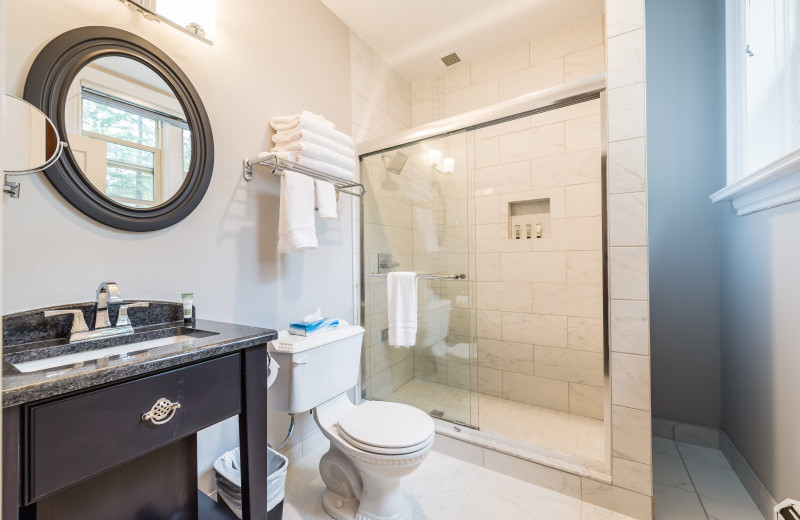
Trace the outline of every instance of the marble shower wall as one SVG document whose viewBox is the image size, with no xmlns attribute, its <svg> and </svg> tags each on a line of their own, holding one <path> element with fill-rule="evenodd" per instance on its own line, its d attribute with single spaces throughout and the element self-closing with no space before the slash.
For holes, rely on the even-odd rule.
<svg viewBox="0 0 800 520">
<path fill-rule="evenodd" d="M 410 84 L 385 62 L 382 57 L 351 30 L 350 37 L 351 94 L 352 112 L 352 135 L 356 143 L 373 138 L 392 134 L 410 127 Z M 389 253 L 400 265 L 397 269 L 410 270 L 412 253 L 412 208 L 407 196 L 407 178 L 392 176 L 393 183 L 387 183 L 386 165 L 379 156 L 374 156 L 361 163 L 359 175 L 369 194 L 364 200 L 364 239 L 365 269 L 367 273 L 377 273 L 378 253 Z M 365 288 L 365 336 L 366 392 L 371 398 L 382 399 L 411 379 L 413 374 L 412 356 L 409 350 L 392 348 L 382 338 L 382 332 L 387 326 L 387 300 L 385 279 L 367 278 Z M 357 250 L 354 255 L 354 267 L 358 281 L 359 256 Z M 356 299 L 360 299 L 360 288 L 356 287 Z"/>
<path fill-rule="evenodd" d="M 471 255 L 470 206 L 474 203 L 469 198 L 469 157 L 466 132 L 420 143 L 406 150 L 412 156 L 414 204 L 413 265 L 415 271 L 429 273 L 470 274 Z M 476 381 L 474 336 L 474 313 L 470 313 L 471 291 L 471 276 L 464 280 L 419 280 L 419 306 L 420 328 L 417 344 L 414 348 L 414 377 L 466 390 L 472 390 Z M 443 156 L 454 159 L 455 170 L 448 174 L 429 165 L 428 151 L 432 149 L 438 150 Z"/>
<path fill-rule="evenodd" d="M 474 141 L 476 280 L 478 392 L 603 420 L 604 363 L 603 354 L 601 137 L 600 102 L 595 100 L 472 131 Z M 509 220 L 513 204 L 535 200 L 549 212 L 521 216 L 521 239 L 517 239 Z M 542 222 L 543 238 L 535 238 L 535 224 Z M 532 223 L 533 238 L 527 240 L 525 222 Z"/>
<path fill-rule="evenodd" d="M 412 127 L 484 107 L 531 92 L 558 85 L 588 76 L 605 72 L 605 56 L 603 16 L 597 16 L 528 41 L 523 42 L 485 57 L 453 66 L 439 74 L 411 83 L 412 95 Z"/>
</svg>

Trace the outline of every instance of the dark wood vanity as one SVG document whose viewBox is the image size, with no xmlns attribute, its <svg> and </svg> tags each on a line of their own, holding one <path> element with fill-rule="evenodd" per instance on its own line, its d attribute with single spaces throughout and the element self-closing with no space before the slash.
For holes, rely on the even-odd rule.
<svg viewBox="0 0 800 520">
<path fill-rule="evenodd" d="M 63 341 L 47 340 L 7 347 L 4 357 L 3 460 L 3 519 L 130 520 L 235 518 L 197 490 L 197 431 L 231 417 L 239 416 L 244 518 L 266 519 L 266 412 L 267 342 L 274 338 L 274 331 L 200 320 L 191 327 L 175 322 L 145 327 L 141 341 L 176 330 L 206 333 L 167 350 L 143 352 L 120 358 L 71 365 L 60 371 L 21 372 L 8 360 L 41 349 L 67 348 Z M 174 404 L 165 414 L 151 418 L 145 415 L 161 399 Z M 154 304 L 148 313 L 159 314 L 158 306 Z M 7 324 L 16 322 L 13 314 Z"/>
</svg>

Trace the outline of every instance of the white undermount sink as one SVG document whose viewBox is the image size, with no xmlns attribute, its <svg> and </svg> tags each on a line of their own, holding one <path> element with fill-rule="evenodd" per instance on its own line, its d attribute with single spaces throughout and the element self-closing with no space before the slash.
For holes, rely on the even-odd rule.
<svg viewBox="0 0 800 520">
<path fill-rule="evenodd" d="M 183 335 L 176 335 L 167 337 L 98 349 L 77 352 L 51 357 L 15 363 L 11 363 L 16 369 L 23 373 L 29 373 L 72 365 L 80 365 L 84 363 L 114 356 L 123 357 L 160 347 L 171 345 L 176 345 L 176 351 L 181 350 L 184 343 L 196 339 L 197 336 Z M 162 355 L 165 353 L 162 349 L 158 354 Z"/>
</svg>

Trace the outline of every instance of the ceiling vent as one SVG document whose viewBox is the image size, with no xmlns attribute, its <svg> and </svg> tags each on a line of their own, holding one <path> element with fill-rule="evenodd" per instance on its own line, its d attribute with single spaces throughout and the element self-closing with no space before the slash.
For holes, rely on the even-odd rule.
<svg viewBox="0 0 800 520">
<path fill-rule="evenodd" d="M 454 50 L 444 55 L 438 57 L 443 62 L 446 67 L 449 67 L 461 62 L 461 58 L 457 54 L 455 50 Z"/>
</svg>

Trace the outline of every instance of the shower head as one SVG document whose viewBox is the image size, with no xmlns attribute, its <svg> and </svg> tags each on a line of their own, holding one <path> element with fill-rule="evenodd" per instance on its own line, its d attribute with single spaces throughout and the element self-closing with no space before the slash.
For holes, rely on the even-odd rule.
<svg viewBox="0 0 800 520">
<path fill-rule="evenodd" d="M 391 159 L 387 167 L 387 172 L 395 174 L 400 175 L 408 159 L 407 155 L 399 151 L 397 151 Z"/>
</svg>

